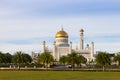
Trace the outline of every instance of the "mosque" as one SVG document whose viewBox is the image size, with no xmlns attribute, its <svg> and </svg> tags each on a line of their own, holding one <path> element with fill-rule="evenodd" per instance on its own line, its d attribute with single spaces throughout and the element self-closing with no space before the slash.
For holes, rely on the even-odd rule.
<svg viewBox="0 0 120 80">
<path fill-rule="evenodd" d="M 84 30 L 82 29 L 80 29 L 80 46 L 79 44 L 80 48 L 81 49 L 72 49 L 72 42 L 69 42 L 69 36 L 66 31 L 65 32 L 63 28 L 61 28 L 61 30 L 56 33 L 55 37 L 55 41 L 54 41 L 52 50 L 49 50 L 46 48 L 46 44 L 44 40 L 42 46 L 42 50 L 43 48 L 42 53 L 48 50 L 48 51 L 50 51 L 56 61 L 60 61 L 59 60 L 61 56 L 71 54 L 73 51 L 79 54 L 80 55 L 84 56 L 87 60 L 88 61 L 94 60 L 94 42 L 91 42 L 89 45 L 88 43 L 84 49 Z"/>
</svg>

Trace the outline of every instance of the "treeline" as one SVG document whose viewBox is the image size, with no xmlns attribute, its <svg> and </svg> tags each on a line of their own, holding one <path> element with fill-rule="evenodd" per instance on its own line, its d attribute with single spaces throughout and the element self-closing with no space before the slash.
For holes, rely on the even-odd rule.
<svg viewBox="0 0 120 80">
<path fill-rule="evenodd" d="M 50 52 L 45 52 L 43 53 L 38 55 L 37 59 L 37 63 L 36 63 L 33 65 L 38 64 L 42 65 L 42 66 L 47 68 L 51 66 L 49 65 L 56 64 L 56 61 L 57 63 L 58 64 L 71 65 L 72 68 L 79 67 L 77 68 L 81 68 L 83 63 L 84 65 L 85 63 L 86 67 L 88 66 L 86 64 L 90 63 L 91 64 L 95 64 L 93 65 L 92 66 L 96 65 L 94 66 L 101 66 L 103 69 L 104 71 L 107 66 L 111 66 L 113 63 L 117 64 L 118 67 L 120 67 L 120 53 L 115 54 L 117 55 L 113 54 L 110 54 L 106 52 L 98 52 L 98 53 L 95 58 L 94 60 L 88 61 L 87 60 L 84 56 L 77 54 L 79 53 L 73 52 L 72 53 L 65 56 L 60 57 L 59 62 L 57 62 L 53 57 Z M 20 69 L 20 66 L 24 64 L 24 65 L 29 66 L 27 65 L 32 64 L 32 59 L 30 55 L 20 51 L 16 52 L 16 53 L 12 55 L 8 53 L 4 54 L 5 53 L 0 52 L 0 65 L 3 64 L 12 64 L 17 65 Z"/>
<path fill-rule="evenodd" d="M 0 53 L 0 63 L 11 63 L 12 61 L 12 55 L 8 53 L 5 53 L 5 54 L 1 52 Z"/>
<path fill-rule="evenodd" d="M 0 65 L 1 67 L 6 66 L 12 66 L 12 65 L 16 66 L 17 64 L 18 67 L 23 64 L 27 64 L 26 65 L 31 63 L 32 61 L 32 59 L 30 55 L 20 51 L 16 52 L 16 53 L 12 55 L 9 53 L 4 53 L 0 52 Z"/>
<path fill-rule="evenodd" d="M 30 55 L 20 51 L 18 52 L 16 52 L 16 53 L 12 55 L 9 53 L 4 53 L 0 52 L 0 63 L 31 63 L 32 59 Z"/>
<path fill-rule="evenodd" d="M 103 72 L 105 70 L 105 68 L 108 68 L 108 67 L 113 66 L 113 65 L 117 67 L 118 66 L 118 68 L 120 67 L 120 53 L 118 53 L 116 55 L 115 54 L 110 54 L 106 52 L 100 52 L 96 55 L 95 59 L 90 61 L 87 61 L 87 59 L 84 56 L 78 54 L 78 53 L 75 52 L 72 52 L 72 53 L 65 56 L 60 57 L 60 59 L 59 59 L 59 64 L 64 64 L 64 65 L 68 65 L 69 64 L 72 65 L 72 68 L 78 67 L 77 68 L 81 68 L 82 64 L 90 64 L 90 65 L 87 66 L 87 65 L 86 66 L 87 67 L 91 65 L 92 66 L 94 67 L 95 66 L 97 69 L 98 67 L 102 67 L 103 68 Z M 49 64 L 51 64 L 56 60 L 54 60 L 52 55 L 51 56 L 49 52 L 42 53 L 41 55 L 39 55 L 38 60 L 40 63 L 44 64 L 45 67 L 48 67 Z M 94 64 L 94 65 L 91 65 L 91 64 Z M 77 65 L 75 66 L 75 65 Z"/>
</svg>

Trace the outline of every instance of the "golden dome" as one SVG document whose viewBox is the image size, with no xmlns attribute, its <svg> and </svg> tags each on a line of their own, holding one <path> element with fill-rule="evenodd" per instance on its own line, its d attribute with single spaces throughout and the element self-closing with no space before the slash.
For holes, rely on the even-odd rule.
<svg viewBox="0 0 120 80">
<path fill-rule="evenodd" d="M 60 31 L 56 33 L 56 38 L 68 38 L 68 34 L 63 30 L 63 27 L 61 31 L 60 29 Z"/>
<path fill-rule="evenodd" d="M 84 30 L 82 29 L 80 29 L 80 32 L 84 32 Z"/>
</svg>

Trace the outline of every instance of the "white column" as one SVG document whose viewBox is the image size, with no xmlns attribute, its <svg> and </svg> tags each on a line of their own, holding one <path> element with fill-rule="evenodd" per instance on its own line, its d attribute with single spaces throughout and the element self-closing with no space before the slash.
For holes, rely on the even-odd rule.
<svg viewBox="0 0 120 80">
<path fill-rule="evenodd" d="M 58 47 L 57 56 L 56 60 L 59 61 L 60 53 L 59 49 Z"/>
<path fill-rule="evenodd" d="M 53 56 L 55 60 L 56 58 L 56 42 L 54 42 L 53 45 Z"/>
<path fill-rule="evenodd" d="M 83 50 L 84 48 L 84 36 L 82 31 L 80 34 L 80 50 Z"/>
<path fill-rule="evenodd" d="M 91 58 L 93 58 L 94 52 L 94 42 L 91 42 Z"/>
<path fill-rule="evenodd" d="M 69 51 L 69 55 L 72 51 L 72 42 L 70 42 Z"/>
<path fill-rule="evenodd" d="M 45 41 L 43 41 L 42 48 L 42 53 L 46 52 L 45 51 L 46 45 Z"/>
</svg>

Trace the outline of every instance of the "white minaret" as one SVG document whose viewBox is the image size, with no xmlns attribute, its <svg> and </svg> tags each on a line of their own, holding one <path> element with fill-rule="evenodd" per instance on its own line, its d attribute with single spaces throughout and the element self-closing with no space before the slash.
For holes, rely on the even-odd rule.
<svg viewBox="0 0 120 80">
<path fill-rule="evenodd" d="M 43 48 L 42 53 L 44 53 L 46 49 L 46 45 L 45 41 L 43 41 L 42 48 L 42 50 Z"/>
<path fill-rule="evenodd" d="M 72 53 L 72 42 L 70 42 L 70 47 L 69 45 L 70 49 L 69 47 L 69 53 Z"/>
<path fill-rule="evenodd" d="M 89 50 L 90 49 L 89 44 L 87 44 L 85 50 Z"/>
<path fill-rule="evenodd" d="M 84 48 L 84 35 L 83 34 L 84 30 L 82 28 L 80 31 L 80 50 L 83 50 Z"/>
<path fill-rule="evenodd" d="M 94 42 L 91 42 L 91 58 L 93 58 L 94 50 Z"/>
<path fill-rule="evenodd" d="M 56 51 L 56 42 L 54 40 L 53 47 L 53 56 L 56 61 L 56 53 L 55 55 Z"/>
</svg>

